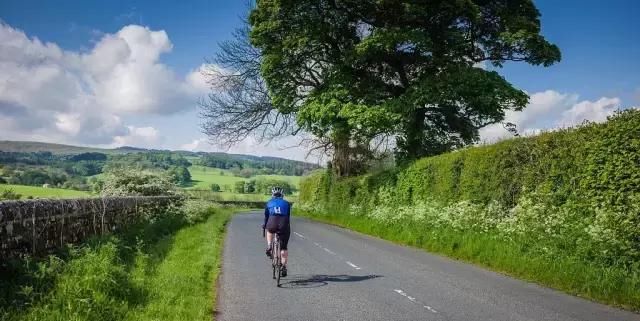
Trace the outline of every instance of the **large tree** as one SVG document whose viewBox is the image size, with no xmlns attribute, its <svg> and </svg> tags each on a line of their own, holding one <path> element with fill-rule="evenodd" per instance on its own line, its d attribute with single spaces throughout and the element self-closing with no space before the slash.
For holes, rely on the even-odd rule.
<svg viewBox="0 0 640 321">
<path fill-rule="evenodd" d="M 296 113 L 297 125 L 317 136 L 328 138 L 337 148 L 334 158 L 340 158 L 340 148 L 349 160 L 355 149 L 366 147 L 375 136 L 388 135 L 395 137 L 398 156 L 408 160 L 439 153 L 477 141 L 479 129 L 486 125 L 502 121 L 506 110 L 521 110 L 528 103 L 528 95 L 513 86 L 497 73 L 480 67 L 484 62 L 500 68 L 505 61 L 523 61 L 531 64 L 548 66 L 560 60 L 560 50 L 541 36 L 539 13 L 531 0 L 436 0 L 414 1 L 384 0 L 259 0 L 250 16 L 252 44 L 261 51 L 261 75 L 265 79 L 273 107 L 284 114 Z M 350 174 L 349 169 L 340 174 Z"/>
<path fill-rule="evenodd" d="M 200 101 L 200 116 L 203 121 L 201 125 L 203 131 L 216 145 L 229 146 L 238 143 L 250 136 L 256 138 L 261 141 L 294 134 L 298 131 L 295 121 L 295 114 L 289 111 L 281 112 L 274 107 L 264 80 L 260 75 L 261 55 L 260 51 L 249 43 L 248 36 L 248 27 L 244 21 L 243 26 L 235 31 L 232 39 L 221 43 L 220 50 L 203 71 L 211 88 L 210 94 Z"/>
</svg>

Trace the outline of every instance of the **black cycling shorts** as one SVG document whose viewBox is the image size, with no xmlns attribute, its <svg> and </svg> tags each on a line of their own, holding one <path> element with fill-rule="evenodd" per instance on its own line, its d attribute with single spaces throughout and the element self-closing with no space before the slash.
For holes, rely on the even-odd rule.
<svg viewBox="0 0 640 321">
<path fill-rule="evenodd" d="M 267 223 L 265 228 L 271 233 L 278 233 L 280 240 L 280 246 L 281 250 L 287 250 L 288 243 L 290 236 L 291 231 L 290 228 L 290 223 L 289 216 L 280 216 L 276 215 L 274 216 L 269 216 Z"/>
</svg>

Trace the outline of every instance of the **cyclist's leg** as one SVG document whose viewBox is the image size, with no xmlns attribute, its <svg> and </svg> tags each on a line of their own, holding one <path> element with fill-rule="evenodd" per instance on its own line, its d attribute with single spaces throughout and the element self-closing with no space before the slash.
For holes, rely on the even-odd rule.
<svg viewBox="0 0 640 321">
<path fill-rule="evenodd" d="M 274 237 L 274 233 L 277 229 L 277 221 L 276 217 L 270 216 L 268 219 L 267 223 L 265 226 L 266 234 L 267 248 L 266 252 L 269 257 L 271 257 L 273 253 L 271 253 L 271 245 L 273 241 Z"/>
<path fill-rule="evenodd" d="M 267 234 L 267 246 L 268 252 L 271 247 L 274 238 L 273 236 L 279 229 L 281 219 L 280 218 L 282 217 L 274 216 L 270 216 L 265 227 Z"/>
<path fill-rule="evenodd" d="M 266 234 L 267 248 L 269 248 L 271 243 L 273 239 L 273 233 L 269 232 L 271 231 L 266 230 Z"/>
<path fill-rule="evenodd" d="M 288 261 L 288 244 L 291 232 L 288 220 L 286 220 L 286 225 L 282 227 L 282 232 L 280 235 L 281 251 L 282 261 L 283 265 L 286 266 Z"/>
</svg>

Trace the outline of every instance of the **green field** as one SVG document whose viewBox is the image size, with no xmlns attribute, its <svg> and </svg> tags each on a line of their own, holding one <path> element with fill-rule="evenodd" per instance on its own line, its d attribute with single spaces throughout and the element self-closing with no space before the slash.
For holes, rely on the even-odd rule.
<svg viewBox="0 0 640 321">
<path fill-rule="evenodd" d="M 14 185 L 8 184 L 0 185 L 0 193 L 5 190 L 10 189 L 17 193 L 22 195 L 22 199 L 24 199 L 31 195 L 34 198 L 69 198 L 88 197 L 92 195 L 89 192 L 65 189 L 53 188 L 45 188 L 36 186 Z"/>
<path fill-rule="evenodd" d="M 229 184 L 232 189 L 234 183 L 238 181 L 246 181 L 250 179 L 234 176 L 230 171 L 217 168 L 207 167 L 198 165 L 194 165 L 188 168 L 191 175 L 193 184 L 188 188 L 193 189 L 209 189 L 211 184 L 215 183 L 220 185 L 224 191 L 224 186 Z M 262 178 L 277 179 L 287 181 L 297 188 L 302 177 L 298 176 L 272 175 L 259 175 L 249 178 L 252 179 Z"/>
<path fill-rule="evenodd" d="M 241 177 L 232 176 L 234 175 L 229 171 L 221 169 L 195 165 L 188 168 L 192 178 L 193 185 L 188 188 L 195 189 L 210 189 L 210 185 L 214 183 L 219 184 L 224 190 L 224 185 L 230 185 L 232 189 L 234 183 L 238 181 L 247 180 Z"/>
</svg>

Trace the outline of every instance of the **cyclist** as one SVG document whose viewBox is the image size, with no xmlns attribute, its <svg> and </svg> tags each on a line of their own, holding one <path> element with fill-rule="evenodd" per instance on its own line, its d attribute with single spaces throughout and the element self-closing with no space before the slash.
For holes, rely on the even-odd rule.
<svg viewBox="0 0 640 321">
<path fill-rule="evenodd" d="M 288 201 L 284 200 L 283 189 L 277 186 L 272 188 L 272 199 L 267 202 L 264 214 L 264 221 L 263 228 L 266 229 L 267 246 L 266 255 L 271 258 L 271 245 L 273 238 L 273 233 L 279 233 L 282 262 L 282 276 L 287 277 L 287 266 L 288 252 L 287 247 L 290 236 L 290 217 L 291 205 Z"/>
</svg>

